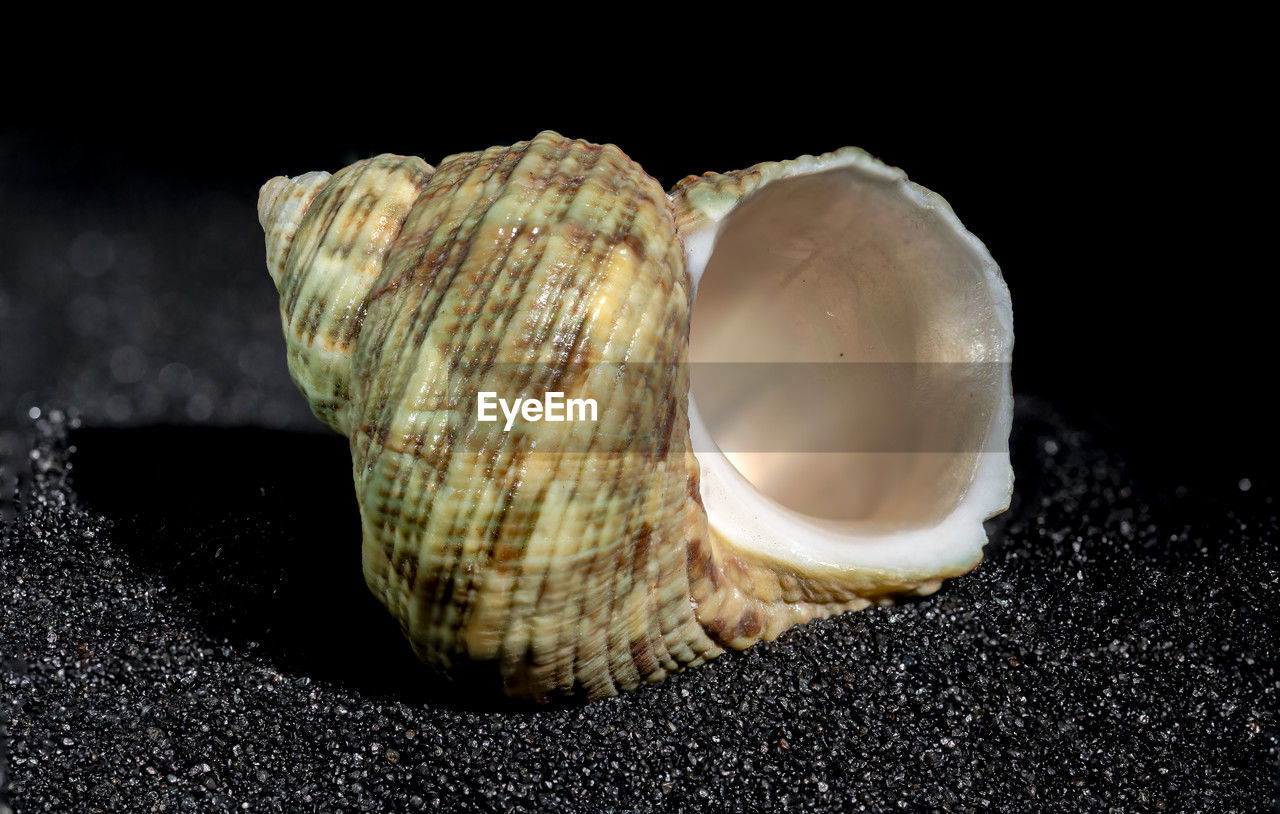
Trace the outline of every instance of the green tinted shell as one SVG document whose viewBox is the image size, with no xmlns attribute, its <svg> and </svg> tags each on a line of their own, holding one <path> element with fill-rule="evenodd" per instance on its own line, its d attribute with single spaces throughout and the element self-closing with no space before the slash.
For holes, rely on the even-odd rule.
<svg viewBox="0 0 1280 814">
<path fill-rule="evenodd" d="M 689 440 L 687 352 L 693 292 L 678 222 L 697 225 L 704 201 L 685 202 L 685 189 L 710 201 L 706 181 L 688 179 L 673 199 L 622 151 L 544 132 L 529 142 L 447 157 L 434 168 L 418 158 L 380 155 L 337 171 L 270 180 L 258 200 L 270 273 L 278 289 L 290 373 L 320 420 L 348 437 L 363 530 L 363 570 L 368 586 L 394 617 L 420 659 L 449 675 L 488 671 L 509 695 L 541 701 L 562 695 L 607 696 L 778 634 L 795 623 L 865 605 L 885 592 L 936 588 L 926 579 L 880 585 L 854 574 L 818 576 L 738 548 L 711 533 L 699 491 L 699 466 Z M 537 397 L 550 390 L 597 403 L 594 422 L 478 421 L 477 393 Z"/>
</svg>

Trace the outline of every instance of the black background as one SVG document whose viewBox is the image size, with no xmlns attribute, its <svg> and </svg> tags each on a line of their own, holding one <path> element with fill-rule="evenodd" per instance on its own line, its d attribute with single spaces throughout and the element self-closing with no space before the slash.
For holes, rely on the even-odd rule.
<svg viewBox="0 0 1280 814">
<path fill-rule="evenodd" d="M 1267 232 L 1269 211 L 1252 200 L 1269 171 L 1260 144 L 1247 48 L 1234 61 L 1170 49 L 1126 49 L 1120 42 L 1067 42 L 988 51 L 980 65 L 967 53 L 927 53 L 874 69 L 876 60 L 781 65 L 777 49 L 735 62 L 723 55 L 611 74 L 604 66 L 564 72 L 497 59 L 467 76 L 407 77 L 378 65 L 362 71 L 319 60 L 292 66 L 286 51 L 254 73 L 165 69 L 163 63 L 122 72 L 104 64 L 53 94 L 30 94 L 31 105 L 8 111 L 0 142 L 0 186 L 12 206 L 35 200 L 54 219 L 60 205 L 143 206 L 149 194 L 165 203 L 215 194 L 250 221 L 257 188 L 268 176 L 339 167 L 376 152 L 412 153 L 434 163 L 447 154 L 514 142 L 549 127 L 573 137 L 618 144 L 668 188 L 683 176 L 857 144 L 944 196 L 1000 263 L 1013 296 L 1016 328 L 1015 390 L 1046 397 L 1069 416 L 1101 429 L 1109 443 L 1130 451 L 1134 467 L 1162 479 L 1205 475 L 1257 478 L 1271 472 L 1274 448 L 1269 395 L 1273 341 L 1268 262 L 1249 248 Z M 22 386 L 4 398 L 46 396 L 52 383 L 21 374 Z M 24 403 L 4 412 L 10 422 L 26 413 Z M 15 270 L 1 271 L 11 289 Z"/>
<path fill-rule="evenodd" d="M 920 809 L 1258 810 L 1274 799 L 1276 755 L 1274 421 L 1270 227 L 1262 55 L 1244 36 L 1256 22 L 1198 19 L 1174 32 L 1162 19 L 1119 28 L 1114 16 L 1000 20 L 978 38 L 923 14 L 907 28 L 812 22 L 803 36 L 783 36 L 769 19 L 727 20 L 705 30 L 665 9 L 637 10 L 667 21 L 656 36 L 625 26 L 577 39 L 558 26 L 581 9 L 484 9 L 460 28 L 383 8 L 351 9 L 321 37 L 246 19 L 269 43 L 195 42 L 205 20 L 141 45 L 103 34 L 89 52 L 15 28 L 46 48 L 10 70 L 0 122 L 0 475 L 7 459 L 32 487 L 2 521 L 0 636 L 0 781 L 0 803 L 39 809 L 228 809 L 485 807 L 489 810 Z M 544 128 L 619 146 L 668 187 L 686 175 L 859 145 L 945 197 L 1001 265 L 1015 302 L 1015 490 L 1011 509 L 991 522 L 984 565 L 930 598 L 828 619 L 612 701 L 515 715 L 458 687 L 432 688 L 354 568 L 356 516 L 344 441 L 320 429 L 289 380 L 253 202 L 265 178 L 339 166 L 381 151 L 440 157 L 527 138 Z M 84 423 L 62 447 L 54 408 L 72 409 Z M 82 241 L 95 233 L 114 243 L 107 263 Z M 953 40 L 945 50 L 919 39 L 925 25 Z"/>
</svg>

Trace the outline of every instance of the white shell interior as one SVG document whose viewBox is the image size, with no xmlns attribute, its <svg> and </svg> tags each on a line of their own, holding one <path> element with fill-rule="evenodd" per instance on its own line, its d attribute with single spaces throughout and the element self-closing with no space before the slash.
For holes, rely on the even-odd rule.
<svg viewBox="0 0 1280 814">
<path fill-rule="evenodd" d="M 701 489 L 710 524 L 722 536 L 740 546 L 792 562 L 929 574 L 972 565 L 986 540 L 981 521 L 1007 507 L 1012 484 L 1007 445 L 1012 409 L 1009 369 L 1013 338 L 1011 302 L 999 270 L 980 242 L 965 230 L 944 200 L 863 153 L 845 151 L 823 159 L 801 159 L 728 212 L 708 213 L 715 221 L 686 236 L 686 261 L 696 289 L 691 329 L 691 435 L 701 469 Z"/>
</svg>

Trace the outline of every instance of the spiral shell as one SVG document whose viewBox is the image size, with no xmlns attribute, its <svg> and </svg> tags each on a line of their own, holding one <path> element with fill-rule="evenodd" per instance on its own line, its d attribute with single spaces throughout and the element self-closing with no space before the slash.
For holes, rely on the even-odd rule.
<svg viewBox="0 0 1280 814">
<path fill-rule="evenodd" d="M 810 569 L 735 546 L 709 530 L 690 433 L 687 358 L 693 283 L 686 267 L 686 244 L 712 207 L 731 208 L 761 173 L 734 176 L 732 182 L 687 179 L 672 197 L 620 150 L 544 132 L 529 142 L 447 157 L 434 169 L 419 158 L 381 155 L 337 171 L 269 180 L 258 198 L 270 273 L 278 288 L 290 373 L 320 420 L 349 438 L 363 533 L 363 570 L 368 586 L 397 620 L 419 658 L 446 673 L 489 671 L 508 695 L 542 701 L 559 695 L 608 696 L 777 634 L 807 619 L 865 606 L 880 595 L 935 588 L 938 579 L 972 566 L 921 575 Z M 551 390 L 599 405 L 595 422 L 478 421 L 477 393 L 540 394 Z"/>
</svg>

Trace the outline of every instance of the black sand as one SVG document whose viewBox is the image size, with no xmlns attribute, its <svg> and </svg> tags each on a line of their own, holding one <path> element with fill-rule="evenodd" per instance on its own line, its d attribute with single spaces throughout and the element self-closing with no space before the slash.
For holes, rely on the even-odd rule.
<svg viewBox="0 0 1280 814">
<path fill-rule="evenodd" d="M 987 562 L 928 599 L 819 622 L 638 692 L 587 706 L 519 711 L 428 682 L 360 580 L 356 522 L 343 439 L 265 430 L 73 429 L 62 415 L 41 416 L 32 461 L 34 474 L 0 547 L 3 741 L 0 786 L 16 810 L 562 810 L 899 810 L 1262 810 L 1273 802 L 1277 775 L 1277 517 L 1270 496 L 1234 483 L 1164 495 L 1145 494 L 1113 460 L 1037 401 L 1020 405 L 1013 453 L 1019 480 L 1013 508 L 991 524 Z"/>
</svg>

